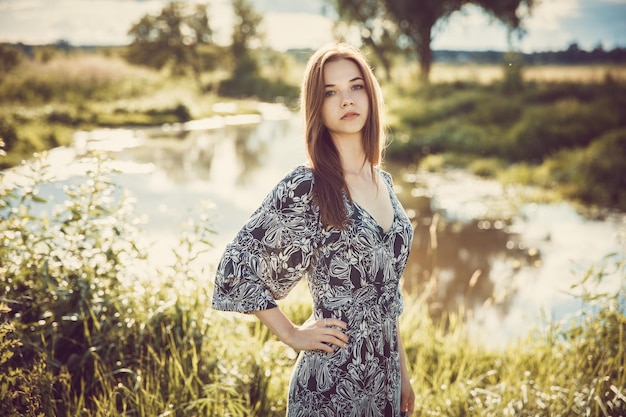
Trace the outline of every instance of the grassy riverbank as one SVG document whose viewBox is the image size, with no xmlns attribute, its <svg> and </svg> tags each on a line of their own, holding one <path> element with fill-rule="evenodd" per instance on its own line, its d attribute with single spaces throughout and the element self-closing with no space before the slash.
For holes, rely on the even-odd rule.
<svg viewBox="0 0 626 417">
<path fill-rule="evenodd" d="M 607 68 L 601 79 L 597 71 L 589 73 L 589 79 L 574 81 L 539 81 L 543 79 L 554 80 L 558 70 L 524 81 L 521 74 L 514 73 L 487 83 L 475 80 L 458 80 L 425 87 L 416 87 L 408 83 L 395 84 L 389 100 L 392 142 L 388 149 L 388 157 L 393 160 L 419 164 L 428 170 L 436 170 L 446 165 L 459 166 L 481 176 L 496 178 L 506 184 L 518 184 L 538 186 L 562 197 L 588 205 L 626 210 L 626 129 L 626 83 L 623 78 L 623 70 Z"/>
<path fill-rule="evenodd" d="M 180 123 L 195 119 L 213 116 L 258 112 L 255 104 L 259 100 L 253 97 L 239 99 L 219 97 L 215 92 L 220 81 L 227 76 L 222 70 L 204 74 L 201 78 L 203 88 L 199 88 L 197 80 L 190 77 L 173 77 L 166 71 L 157 71 L 131 65 L 112 53 L 94 53 L 76 52 L 67 55 L 57 54 L 47 60 L 26 60 L 0 79 L 0 136 L 6 156 L 0 160 L 0 169 L 18 165 L 24 159 L 30 158 L 33 153 L 71 144 L 73 133 L 77 130 L 89 130 L 105 127 L 125 127 L 158 126 L 169 123 Z M 290 93 L 281 100 L 290 103 L 297 94 L 297 86 L 286 88 Z M 228 108 L 217 106 L 225 101 L 237 104 Z M 265 89 L 272 87 L 272 80 L 265 82 Z"/>
<path fill-rule="evenodd" d="M 563 198 L 579 201 L 584 205 L 626 210 L 626 129 L 626 70 L 619 66 L 583 66 L 508 68 L 494 66 L 437 64 L 433 69 L 433 83 L 426 87 L 415 84 L 416 74 L 401 66 L 390 83 L 384 84 L 392 138 L 386 157 L 397 162 L 419 163 L 430 170 L 446 165 L 462 166 L 479 175 L 496 178 L 505 183 L 536 185 Z M 0 160 L 0 168 L 15 166 L 34 153 L 70 143 L 75 130 L 102 127 L 149 126 L 181 122 L 223 113 L 224 107 L 215 106 L 224 101 L 236 101 L 235 112 L 256 112 L 250 101 L 229 99 L 217 96 L 219 82 L 228 76 L 219 72 L 202 74 L 202 91 L 193 78 L 172 77 L 167 74 L 130 65 L 112 53 L 81 53 L 58 55 L 46 60 L 25 60 L 0 81 L 0 137 L 4 142 L 5 157 Z M 288 94 L 278 98 L 296 109 L 297 89 L 302 63 L 284 58 Z"/>
<path fill-rule="evenodd" d="M 211 268 L 202 257 L 212 242 L 211 221 L 203 211 L 193 215 L 182 231 L 172 264 L 158 269 L 146 260 L 151 247 L 145 244 L 131 197 L 111 183 L 109 165 L 95 157 L 85 180 L 66 187 L 66 198 L 55 202 L 60 209 L 38 214 L 42 203 L 36 192 L 47 179 L 46 167 L 35 163 L 27 179 L 12 187 L 4 175 L 0 227 L 0 274 L 4 290 L 0 331 L 0 414 L 8 416 L 270 416 L 283 416 L 289 375 L 296 353 L 275 340 L 259 322 L 243 315 L 220 313 L 209 309 Z M 573 321 L 536 323 L 537 330 L 503 349 L 491 350 L 469 336 L 460 312 L 435 321 L 428 312 L 428 290 L 419 298 L 407 296 L 401 326 L 417 396 L 417 414 L 435 416 L 491 416 L 522 415 L 545 416 L 611 416 L 626 412 L 626 343 L 625 290 L 601 294 L 597 286 L 606 272 L 625 271 L 620 257 L 610 256 L 590 268 L 573 291 L 581 301 L 581 310 Z M 295 322 L 303 322 L 311 312 L 305 287 L 301 286 L 282 304 L 285 311 Z"/>
</svg>

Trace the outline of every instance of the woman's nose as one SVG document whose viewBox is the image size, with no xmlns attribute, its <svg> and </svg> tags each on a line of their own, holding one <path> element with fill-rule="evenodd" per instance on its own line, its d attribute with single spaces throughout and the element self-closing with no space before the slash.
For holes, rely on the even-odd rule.
<svg viewBox="0 0 626 417">
<path fill-rule="evenodd" d="M 344 95 L 343 98 L 341 105 L 342 107 L 346 107 L 354 104 L 354 101 L 351 96 L 347 95 Z"/>
</svg>

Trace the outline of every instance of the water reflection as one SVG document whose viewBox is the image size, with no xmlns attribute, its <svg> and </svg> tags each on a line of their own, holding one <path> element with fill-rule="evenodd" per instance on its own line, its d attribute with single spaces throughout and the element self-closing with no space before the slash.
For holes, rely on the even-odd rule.
<svg viewBox="0 0 626 417">
<path fill-rule="evenodd" d="M 532 267 L 540 264 L 540 252 L 536 250 L 527 251 L 520 235 L 509 230 L 513 220 L 509 218 L 488 218 L 463 220 L 446 217 L 434 208 L 433 196 L 407 196 L 401 193 L 400 198 L 413 222 L 415 233 L 413 246 L 405 274 L 404 287 L 409 293 L 422 294 L 425 290 L 430 294 L 429 303 L 434 314 L 438 315 L 444 312 L 455 312 L 462 308 L 470 311 L 486 304 L 497 305 L 500 315 L 506 315 L 511 300 L 515 295 L 515 288 L 510 288 L 504 293 L 498 293 L 491 278 L 494 272 L 511 281 L 522 267 Z M 404 182 L 399 188 L 401 190 L 418 185 Z M 395 176 L 402 178 L 400 170 Z"/>
<path fill-rule="evenodd" d="M 522 195 L 528 191 L 520 187 L 504 187 L 500 183 L 474 177 L 460 170 L 452 170 L 436 173 L 419 171 L 412 167 L 395 167 L 389 167 L 396 179 L 399 196 L 415 226 L 415 239 L 404 280 L 407 291 L 427 296 L 431 309 L 436 316 L 446 312 L 464 311 L 475 334 L 497 344 L 505 342 L 507 337 L 520 335 L 546 315 L 558 319 L 580 307 L 577 301 L 567 295 L 569 289 L 581 279 L 588 267 L 601 261 L 607 254 L 616 252 L 622 260 L 626 254 L 626 216 L 622 213 L 614 213 L 599 220 L 586 218 L 568 204 L 530 204 Z M 605 288 L 615 292 L 624 277 L 607 275 L 604 279 Z"/>
<path fill-rule="evenodd" d="M 222 164 L 216 167 L 216 159 L 229 159 L 228 175 L 234 179 L 233 184 L 237 186 L 244 186 L 266 164 L 271 163 L 272 156 L 268 152 L 268 148 L 273 139 L 288 137 L 289 124 L 285 120 L 259 123 L 241 123 L 234 125 L 226 125 L 208 130 L 197 129 L 178 131 L 169 135 L 167 131 L 152 131 L 148 140 L 143 142 L 142 146 L 119 150 L 117 157 L 134 161 L 141 164 L 155 164 L 155 168 L 167 174 L 168 179 L 178 184 L 184 184 L 193 181 L 213 181 L 216 169 L 225 169 Z"/>
</svg>

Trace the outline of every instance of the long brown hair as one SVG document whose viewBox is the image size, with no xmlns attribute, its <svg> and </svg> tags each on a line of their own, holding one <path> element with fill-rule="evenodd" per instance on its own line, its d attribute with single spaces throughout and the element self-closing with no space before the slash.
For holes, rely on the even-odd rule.
<svg viewBox="0 0 626 417">
<path fill-rule="evenodd" d="M 331 139 L 329 131 L 323 124 L 321 111 L 325 93 L 324 70 L 326 63 L 342 59 L 347 59 L 355 63 L 362 74 L 369 101 L 369 115 L 363 129 L 363 144 L 366 160 L 373 168 L 380 165 L 385 138 L 382 120 L 382 112 L 383 102 L 380 86 L 361 51 L 346 43 L 326 45 L 317 51 L 309 58 L 301 87 L 301 108 L 304 118 L 306 140 L 309 162 L 313 171 L 315 183 L 315 196 L 320 209 L 321 221 L 323 225 L 344 228 L 347 218 L 344 200 L 344 192 L 350 199 L 350 194 L 346 184 L 338 150 Z"/>
</svg>

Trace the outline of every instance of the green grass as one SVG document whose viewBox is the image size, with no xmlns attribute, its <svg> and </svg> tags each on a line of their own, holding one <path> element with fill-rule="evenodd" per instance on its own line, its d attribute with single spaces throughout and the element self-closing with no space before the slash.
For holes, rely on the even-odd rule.
<svg viewBox="0 0 626 417">
<path fill-rule="evenodd" d="M 52 102 L 78 102 L 106 100 L 130 96 L 137 96 L 155 83 L 158 76 L 153 72 L 129 65 L 123 60 L 98 54 L 81 53 L 67 56 L 59 56 L 46 61 L 25 60 L 16 68 L 7 75 L 0 85 L 0 95 L 5 101 L 38 104 L 46 104 Z"/>
<path fill-rule="evenodd" d="M 66 201 L 58 201 L 59 207 L 47 213 L 34 214 L 41 202 L 36 190 L 47 178 L 46 166 L 35 163 L 28 179 L 16 187 L 2 180 L 0 230 L 0 263 L 2 319 L 0 326 L 0 414 L 8 416 L 284 416 L 288 380 L 297 353 L 278 341 L 253 317 L 209 309 L 213 268 L 204 257 L 212 240 L 211 221 L 205 210 L 192 215 L 182 229 L 171 266 L 157 268 L 146 259 L 150 247 L 142 244 L 142 233 L 129 196 L 110 181 L 110 169 L 105 161 L 94 155 L 93 168 L 83 182 L 65 188 Z M 537 330 L 502 349 L 490 349 L 469 337 L 462 312 L 435 319 L 429 312 L 429 287 L 419 297 L 407 295 L 400 323 L 417 399 L 417 416 L 613 416 L 626 413 L 625 292 L 623 284 L 617 293 L 600 293 L 597 289 L 606 273 L 626 273 L 623 257 L 612 255 L 597 261 L 572 289 L 582 306 L 574 321 L 536 323 Z M 305 285 L 299 285 L 280 306 L 296 322 L 302 322 L 312 313 Z"/>
<path fill-rule="evenodd" d="M 120 58 L 102 53 L 73 53 L 69 54 L 55 54 L 45 59 L 23 59 L 19 65 L 0 77 L 0 134 L 7 157 L 0 161 L 0 169 L 18 165 L 25 159 L 29 159 L 33 153 L 71 144 L 73 132 L 80 129 L 89 130 L 102 127 L 156 126 L 168 123 L 176 123 L 221 114 L 214 110 L 214 105 L 225 100 L 237 103 L 239 113 L 259 112 L 255 104 L 258 100 L 252 97 L 234 98 L 219 97 L 216 92 L 220 83 L 228 76 L 222 68 L 201 76 L 202 89 L 192 77 L 173 77 L 165 71 L 152 70 L 128 64 Z M 291 106 L 297 94 L 297 87 L 287 85 L 274 79 L 262 79 L 257 77 L 250 87 L 266 94 L 274 92 L 283 95 L 282 99 Z M 267 66 L 274 69 L 279 62 Z M 274 77 L 280 72 L 273 71 Z"/>
<path fill-rule="evenodd" d="M 508 91 L 503 80 L 488 84 L 462 80 L 419 87 L 403 84 L 388 87 L 391 142 L 387 150 L 388 158 L 407 163 L 418 163 L 428 170 L 440 169 L 446 166 L 458 166 L 467 168 L 478 175 L 499 179 L 505 182 L 537 186 L 583 204 L 626 210 L 626 165 L 621 162 L 626 158 L 624 130 L 626 125 L 626 84 L 622 81 L 609 77 L 602 80 L 590 82 L 526 82 L 514 91 Z"/>
</svg>

